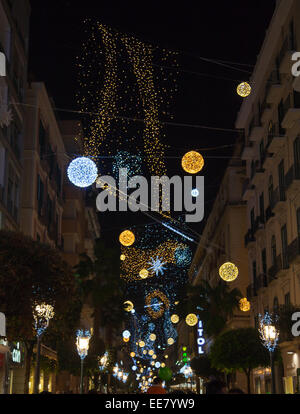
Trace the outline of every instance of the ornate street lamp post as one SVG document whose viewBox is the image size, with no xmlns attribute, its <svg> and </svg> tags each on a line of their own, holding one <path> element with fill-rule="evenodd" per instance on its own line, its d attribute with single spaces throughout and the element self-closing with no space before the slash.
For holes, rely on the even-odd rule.
<svg viewBox="0 0 300 414">
<path fill-rule="evenodd" d="M 77 332 L 77 336 L 76 341 L 77 351 L 81 359 L 81 371 L 80 390 L 80 394 L 83 394 L 83 366 L 84 360 L 88 353 L 89 346 L 89 342 L 91 337 L 90 331 L 88 330 L 84 331 L 82 330 L 78 330 Z"/>
<path fill-rule="evenodd" d="M 40 304 L 36 304 L 33 311 L 34 322 L 34 326 L 36 331 L 37 339 L 36 364 L 35 370 L 34 389 L 34 393 L 37 394 L 39 393 L 40 371 L 40 361 L 41 341 L 41 337 L 47 328 L 50 320 L 54 317 L 54 309 L 52 305 L 42 303 Z"/>
<path fill-rule="evenodd" d="M 259 331 L 262 342 L 265 347 L 269 350 L 270 356 L 271 379 L 272 383 L 272 394 L 276 393 L 275 381 L 274 370 L 274 360 L 273 355 L 278 342 L 279 336 L 279 330 L 276 328 L 275 323 L 278 317 L 272 318 L 267 311 L 264 316 L 259 315 L 260 322 Z"/>
</svg>

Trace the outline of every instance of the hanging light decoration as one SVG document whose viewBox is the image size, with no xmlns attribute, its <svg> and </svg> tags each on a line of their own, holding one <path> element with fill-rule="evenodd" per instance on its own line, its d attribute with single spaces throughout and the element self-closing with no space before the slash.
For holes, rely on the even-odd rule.
<svg viewBox="0 0 300 414">
<path fill-rule="evenodd" d="M 173 338 L 168 338 L 167 342 L 169 346 L 170 345 L 173 345 L 175 341 L 174 340 Z"/>
<path fill-rule="evenodd" d="M 237 91 L 238 95 L 244 98 L 245 97 L 249 96 L 251 92 L 251 88 L 250 84 L 246 82 L 241 82 L 237 87 Z"/>
<path fill-rule="evenodd" d="M 147 269 L 142 269 L 139 273 L 139 274 L 142 279 L 146 279 L 148 277 L 149 273 Z"/>
<path fill-rule="evenodd" d="M 125 311 L 130 312 L 132 311 L 134 307 L 133 303 L 129 300 L 128 300 L 124 302 L 124 307 Z"/>
<path fill-rule="evenodd" d="M 246 312 L 250 310 L 250 302 L 246 299 L 248 298 L 242 298 L 239 302 L 239 306 L 240 310 Z"/>
<path fill-rule="evenodd" d="M 133 359 L 135 356 L 135 352 L 131 352 L 130 355 Z"/>
<path fill-rule="evenodd" d="M 152 356 L 153 359 L 156 359 L 157 357 L 156 353 L 155 355 L 154 353 Z"/>
<path fill-rule="evenodd" d="M 222 279 L 227 282 L 229 282 L 233 281 L 237 278 L 238 274 L 238 269 L 233 263 L 227 262 L 226 261 L 219 269 L 219 274 Z"/>
<path fill-rule="evenodd" d="M 173 314 L 170 319 L 171 319 L 171 322 L 175 324 L 179 322 L 179 316 L 177 314 Z"/>
<path fill-rule="evenodd" d="M 149 352 L 148 352 L 151 357 L 154 353 L 154 351 L 153 350 L 149 350 Z"/>
<path fill-rule="evenodd" d="M 130 338 L 131 334 L 128 330 L 124 330 L 122 334 L 123 338 L 127 338 L 126 339 Z"/>
<path fill-rule="evenodd" d="M 191 174 L 195 174 L 199 172 L 203 169 L 204 165 L 204 160 L 201 154 L 195 151 L 191 151 L 187 153 L 182 157 L 182 166 L 183 170 Z"/>
<path fill-rule="evenodd" d="M 127 257 L 123 254 L 122 255 L 121 253 L 120 260 L 124 261 L 126 258 Z"/>
<path fill-rule="evenodd" d="M 187 315 L 185 320 L 187 325 L 190 326 L 195 326 L 197 324 L 198 320 L 197 316 L 196 315 L 191 313 Z"/>
<path fill-rule="evenodd" d="M 133 233 L 129 230 L 125 230 L 120 234 L 119 239 L 120 242 L 123 246 L 128 247 L 132 245 L 135 241 L 135 237 Z"/>
<path fill-rule="evenodd" d="M 85 157 L 79 157 L 73 160 L 72 160 L 67 169 L 67 174 L 69 179 L 75 186 L 83 188 L 88 187 L 93 184 L 96 180 L 98 176 L 98 170 L 96 165 L 94 161 L 89 158 Z"/>
<path fill-rule="evenodd" d="M 149 336 L 149 338 L 151 341 L 155 341 L 156 339 L 156 335 L 153 333 L 152 332 Z"/>
<path fill-rule="evenodd" d="M 145 342 L 143 341 L 139 341 L 138 345 L 139 343 L 139 347 L 143 348 L 145 346 Z"/>
</svg>

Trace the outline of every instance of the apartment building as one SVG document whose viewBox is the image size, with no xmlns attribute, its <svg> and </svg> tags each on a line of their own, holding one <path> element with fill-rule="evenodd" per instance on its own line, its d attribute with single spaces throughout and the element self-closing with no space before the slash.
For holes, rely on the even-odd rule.
<svg viewBox="0 0 300 414">
<path fill-rule="evenodd" d="M 290 330 L 291 309 L 300 305 L 300 237 L 300 105 L 299 80 L 294 78 L 291 72 L 292 62 L 291 57 L 294 51 L 300 50 L 300 3 L 295 0 L 282 0 L 278 2 L 255 66 L 250 82 L 252 89 L 250 96 L 245 99 L 237 116 L 236 128 L 244 131 L 244 147 L 241 158 L 246 161 L 247 177 L 243 192 L 243 200 L 247 202 L 247 230 L 245 234 L 245 245 L 248 251 L 248 271 L 250 275 L 250 283 L 247 290 L 247 295 L 251 302 L 251 310 L 252 326 L 257 326 L 258 315 L 268 311 L 278 313 L 281 330 L 279 344 L 283 360 L 283 372 L 276 368 L 276 392 L 294 393 L 297 389 L 297 378 L 299 374 L 300 362 L 299 339 L 292 337 Z M 271 392 L 271 382 L 269 371 L 261 369 L 254 371 L 254 384 L 256 393 Z"/>
</svg>

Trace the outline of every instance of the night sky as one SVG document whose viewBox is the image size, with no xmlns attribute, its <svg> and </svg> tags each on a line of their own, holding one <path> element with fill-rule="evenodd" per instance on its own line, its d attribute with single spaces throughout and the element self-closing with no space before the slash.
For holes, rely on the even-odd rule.
<svg viewBox="0 0 300 414">
<path fill-rule="evenodd" d="M 179 91 L 176 96 L 173 108 L 174 122 L 187 124 L 208 126 L 216 128 L 233 128 L 242 98 L 236 95 L 236 87 L 240 81 L 248 80 L 260 49 L 275 6 L 275 0 L 245 0 L 186 2 L 179 3 L 164 1 L 139 2 L 125 1 L 120 2 L 111 0 L 104 2 L 89 0 L 83 2 L 60 0 L 31 0 L 32 7 L 29 64 L 30 79 L 45 82 L 49 93 L 58 108 L 78 110 L 75 100 L 75 92 L 78 88 L 76 77 L 75 57 L 81 53 L 83 22 L 84 18 L 92 18 L 120 32 L 129 34 L 155 46 L 179 52 L 178 58 L 180 74 L 178 78 Z M 167 127 L 167 143 L 171 148 L 169 154 L 179 159 L 167 159 L 168 175 L 181 174 L 180 157 L 188 150 L 234 144 L 237 134 L 233 132 L 217 131 L 199 128 L 179 127 Z M 205 158 L 205 219 L 207 217 L 233 147 L 214 151 L 201 151 Z M 149 218 L 137 213 L 107 213 L 99 215 L 104 236 L 116 237 L 120 229 L 137 222 L 149 223 Z M 243 71 L 236 70 L 203 61 L 200 57 L 223 61 L 235 62 L 233 66 Z M 70 118 L 70 113 L 56 112 L 59 119 Z M 192 226 L 195 230 L 200 231 L 203 222 Z M 245 64 L 240 67 L 236 63 Z"/>
</svg>

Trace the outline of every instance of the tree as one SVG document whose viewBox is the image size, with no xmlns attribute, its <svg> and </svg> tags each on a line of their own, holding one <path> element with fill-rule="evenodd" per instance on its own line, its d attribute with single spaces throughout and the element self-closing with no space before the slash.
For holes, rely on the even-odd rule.
<svg viewBox="0 0 300 414">
<path fill-rule="evenodd" d="M 208 380 L 210 376 L 218 377 L 222 375 L 220 372 L 211 365 L 211 361 L 208 355 L 203 355 L 196 357 L 191 360 L 191 367 L 197 376 L 205 379 Z"/>
<path fill-rule="evenodd" d="M 250 376 L 252 370 L 258 367 L 265 367 L 269 365 L 269 354 L 265 347 L 262 344 L 257 329 L 253 328 L 241 328 L 239 329 L 230 330 L 217 337 L 210 351 L 210 357 L 212 365 L 215 368 L 226 373 L 230 373 L 237 370 L 243 371 L 247 378 L 247 384 L 248 392 L 250 395 Z"/>
<path fill-rule="evenodd" d="M 7 331 L 8 341 L 23 341 L 26 347 L 25 376 L 24 394 L 28 393 L 28 388 L 31 363 L 36 336 L 33 328 L 34 324 L 33 311 L 35 304 L 44 302 L 54 306 L 55 316 L 51 321 L 46 335 L 51 343 L 69 336 L 75 324 L 75 319 L 79 317 L 81 306 L 78 296 L 74 276 L 71 269 L 62 259 L 58 251 L 47 245 L 42 244 L 21 233 L 1 230 L 0 235 L 0 311 L 5 313 L 7 320 Z"/>
<path fill-rule="evenodd" d="M 229 284 L 220 280 L 217 285 L 213 287 L 205 280 L 201 280 L 200 284 L 196 286 L 191 285 L 187 285 L 185 298 L 181 301 L 178 307 L 179 313 L 183 316 L 192 312 L 198 314 L 204 325 L 206 334 L 210 337 L 216 337 L 225 328 L 228 318 L 233 316 L 234 309 L 238 309 L 239 301 L 242 296 L 241 292 L 237 289 L 230 289 Z"/>
<path fill-rule="evenodd" d="M 76 267 L 76 274 L 82 297 L 84 303 L 90 303 L 93 309 L 93 334 L 88 358 L 93 359 L 95 363 L 94 371 L 95 373 L 95 382 L 99 376 L 99 369 L 96 363 L 97 359 L 104 351 L 100 335 L 100 327 L 104 327 L 106 332 L 105 348 L 111 348 L 114 332 L 121 326 L 125 316 L 123 308 L 124 297 L 123 293 L 125 289 L 120 278 L 120 265 L 119 252 L 115 249 L 106 246 L 103 240 L 98 239 L 95 244 L 94 249 L 94 260 L 85 254 L 82 255 L 80 263 Z"/>
</svg>

